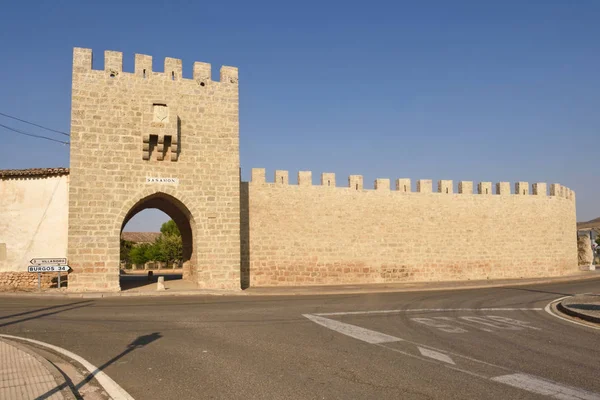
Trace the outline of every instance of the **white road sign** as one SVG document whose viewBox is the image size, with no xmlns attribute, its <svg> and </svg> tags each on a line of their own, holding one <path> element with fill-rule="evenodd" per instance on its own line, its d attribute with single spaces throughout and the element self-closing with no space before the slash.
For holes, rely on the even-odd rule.
<svg viewBox="0 0 600 400">
<path fill-rule="evenodd" d="M 35 258 L 29 261 L 32 265 L 45 266 L 53 266 L 66 265 L 67 263 L 67 259 L 65 258 Z"/>
<path fill-rule="evenodd" d="M 66 265 L 57 265 L 53 266 L 49 265 L 51 266 L 29 266 L 28 268 L 28 272 L 38 273 L 43 272 L 65 272 L 69 271 L 70 267 Z"/>
</svg>

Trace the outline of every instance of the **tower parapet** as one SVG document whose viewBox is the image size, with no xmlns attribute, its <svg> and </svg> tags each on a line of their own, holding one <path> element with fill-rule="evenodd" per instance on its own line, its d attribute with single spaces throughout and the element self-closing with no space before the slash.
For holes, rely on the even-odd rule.
<svg viewBox="0 0 600 400">
<path fill-rule="evenodd" d="M 92 50 L 87 48 L 75 48 L 73 55 L 73 73 L 86 73 L 93 71 L 99 73 L 103 73 L 112 78 L 118 78 L 124 76 L 132 76 L 143 79 L 159 79 L 190 83 L 203 87 L 217 83 L 223 84 L 238 85 L 238 68 L 230 66 L 222 66 L 220 70 L 220 81 L 212 81 L 211 64 L 203 62 L 195 62 L 193 66 L 193 79 L 182 78 L 183 66 L 182 59 L 167 57 L 164 60 L 164 68 L 163 72 L 153 71 L 152 67 L 153 63 L 153 56 L 142 54 L 135 54 L 134 63 L 134 73 L 123 72 L 123 52 L 108 50 L 104 52 L 104 70 L 94 70 L 92 66 L 93 56 Z"/>
</svg>

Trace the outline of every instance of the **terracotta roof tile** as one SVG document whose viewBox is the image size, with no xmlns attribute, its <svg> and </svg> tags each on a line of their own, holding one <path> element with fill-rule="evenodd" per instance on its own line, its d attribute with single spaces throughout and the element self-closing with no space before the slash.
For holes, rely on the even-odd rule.
<svg viewBox="0 0 600 400">
<path fill-rule="evenodd" d="M 156 239 L 160 236 L 160 232 L 122 232 L 121 239 L 132 242 L 137 243 L 154 243 Z"/>
<path fill-rule="evenodd" d="M 11 177 L 25 177 L 44 176 L 69 175 L 69 168 L 57 167 L 59 168 L 40 168 L 5 170 L 0 170 L 0 178 Z"/>
</svg>

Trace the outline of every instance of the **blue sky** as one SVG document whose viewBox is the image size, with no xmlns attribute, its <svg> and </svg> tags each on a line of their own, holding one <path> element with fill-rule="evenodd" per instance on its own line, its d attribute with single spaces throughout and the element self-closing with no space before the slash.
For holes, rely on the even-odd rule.
<svg viewBox="0 0 600 400">
<path fill-rule="evenodd" d="M 184 77 L 190 77 L 194 60 L 212 63 L 215 80 L 222 64 L 240 68 L 240 135 L 242 178 L 247 181 L 252 167 L 265 167 L 271 180 L 275 169 L 288 169 L 293 182 L 298 170 L 311 170 L 316 183 L 321 172 L 336 172 L 338 185 L 345 185 L 349 174 L 363 174 L 366 188 L 372 188 L 375 178 L 445 179 L 483 181 L 559 182 L 577 191 L 577 219 L 583 221 L 600 216 L 600 79 L 600 2 L 595 0 L 360 2 L 301 1 L 153 2 L 102 1 L 11 2 L 3 6 L 0 28 L 2 55 L 0 66 L 0 112 L 69 132 L 72 47 L 93 48 L 95 68 L 102 68 L 104 50 L 123 51 L 125 70 L 132 70 L 135 52 L 154 56 L 155 70 L 162 70 L 163 57 L 183 58 Z M 7 132 L 0 127 L 0 169 L 69 166 L 68 147 Z M 127 230 L 156 230 L 163 217 L 148 211 L 133 220 Z M 36 133 L 45 132 L 0 117 L 0 123 Z"/>
</svg>

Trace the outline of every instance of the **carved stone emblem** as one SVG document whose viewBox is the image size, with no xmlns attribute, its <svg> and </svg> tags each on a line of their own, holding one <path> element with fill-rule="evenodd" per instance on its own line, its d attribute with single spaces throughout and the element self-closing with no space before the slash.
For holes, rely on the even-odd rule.
<svg viewBox="0 0 600 400">
<path fill-rule="evenodd" d="M 153 109 L 154 112 L 153 115 L 154 122 L 168 122 L 168 117 L 169 115 L 167 106 L 163 104 L 154 104 Z"/>
</svg>

